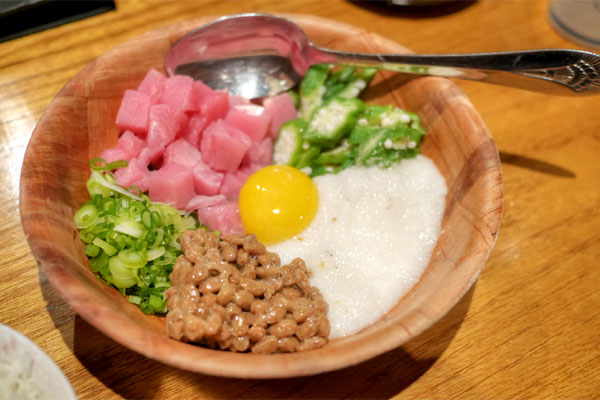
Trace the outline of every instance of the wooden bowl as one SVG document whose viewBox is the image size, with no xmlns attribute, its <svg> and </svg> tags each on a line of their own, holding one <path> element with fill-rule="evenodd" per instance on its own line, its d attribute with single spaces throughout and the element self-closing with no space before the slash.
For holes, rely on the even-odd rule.
<svg viewBox="0 0 600 400">
<path fill-rule="evenodd" d="M 300 353 L 264 355 L 235 353 L 208 349 L 172 340 L 165 335 L 164 318 L 145 315 L 114 290 L 98 280 L 91 271 L 73 221 L 74 212 L 88 199 L 85 185 L 90 173 L 88 161 L 116 143 L 119 133 L 114 121 L 124 90 L 136 87 L 148 70 L 153 67 L 162 70 L 163 58 L 171 44 L 188 31 L 213 19 L 202 18 L 153 31 L 123 44 L 90 63 L 60 91 L 38 123 L 27 149 L 22 170 L 20 199 L 22 223 L 33 253 L 50 281 L 67 303 L 89 323 L 119 343 L 148 357 L 182 369 L 221 376 L 252 378 L 270 378 L 309 375 L 353 365 L 400 346 L 442 317 L 463 295 L 474 282 L 486 261 L 495 241 L 502 212 L 503 198 L 501 168 L 496 147 L 483 121 L 461 90 L 449 80 L 427 77 L 409 80 L 392 73 L 381 73 L 367 94 L 367 100 L 372 103 L 398 105 L 418 113 L 428 131 L 422 152 L 432 159 L 445 178 L 448 191 L 441 235 L 425 273 L 413 289 L 388 313 L 377 322 L 357 334 L 333 340 L 322 348 Z M 369 52 L 408 52 L 398 44 L 357 28 L 311 16 L 285 15 L 298 23 L 316 44 L 336 49 Z"/>
</svg>

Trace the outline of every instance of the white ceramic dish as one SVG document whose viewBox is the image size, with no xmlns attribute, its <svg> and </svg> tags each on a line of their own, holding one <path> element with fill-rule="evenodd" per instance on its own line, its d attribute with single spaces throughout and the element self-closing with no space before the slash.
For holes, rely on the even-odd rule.
<svg viewBox="0 0 600 400">
<path fill-rule="evenodd" d="M 46 353 L 24 335 L 5 325 L 0 324 L 0 399 L 59 399 L 63 400 L 78 399 L 68 380 L 62 371 Z"/>
</svg>

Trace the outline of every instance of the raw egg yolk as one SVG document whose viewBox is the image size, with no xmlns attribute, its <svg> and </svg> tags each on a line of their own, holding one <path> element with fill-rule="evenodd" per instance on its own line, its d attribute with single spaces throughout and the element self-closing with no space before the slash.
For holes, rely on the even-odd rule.
<svg viewBox="0 0 600 400">
<path fill-rule="evenodd" d="M 272 244 L 292 237 L 307 228 L 316 213 L 318 205 L 318 192 L 315 184 L 306 174 L 293 167 L 282 165 L 273 165 L 261 169 L 249 177 L 241 189 L 239 197 L 239 208 L 241 220 L 247 233 L 254 233 L 263 244 Z"/>
</svg>

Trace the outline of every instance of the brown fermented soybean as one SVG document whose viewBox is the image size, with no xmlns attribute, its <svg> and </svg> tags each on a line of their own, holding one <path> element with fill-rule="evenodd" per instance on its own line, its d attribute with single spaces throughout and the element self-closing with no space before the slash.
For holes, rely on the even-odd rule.
<svg viewBox="0 0 600 400">
<path fill-rule="evenodd" d="M 166 328 L 170 337 L 215 348 L 240 352 L 251 351 L 257 353 L 292 352 L 320 347 L 327 343 L 330 327 L 327 317 L 328 306 L 318 289 L 309 285 L 310 272 L 302 259 L 297 258 L 282 267 L 278 254 L 267 251 L 254 235 L 227 235 L 221 241 L 215 233 L 200 229 L 184 232 L 180 238 L 183 254 L 178 258 L 171 275 L 172 287 L 167 290 L 168 308 Z"/>
</svg>

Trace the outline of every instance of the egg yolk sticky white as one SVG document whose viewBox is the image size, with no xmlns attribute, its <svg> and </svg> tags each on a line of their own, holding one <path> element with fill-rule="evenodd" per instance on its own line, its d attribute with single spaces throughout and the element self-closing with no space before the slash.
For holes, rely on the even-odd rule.
<svg viewBox="0 0 600 400">
<path fill-rule="evenodd" d="M 240 217 L 246 232 L 256 234 L 258 240 L 266 244 L 273 244 L 290 238 L 306 229 L 316 214 L 319 202 L 317 187 L 306 174 L 295 168 L 283 165 L 273 165 L 264 168 L 253 174 L 245 183 L 240 191 L 239 200 Z"/>
</svg>

